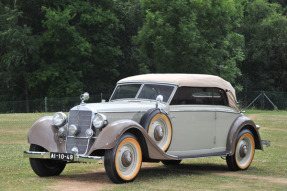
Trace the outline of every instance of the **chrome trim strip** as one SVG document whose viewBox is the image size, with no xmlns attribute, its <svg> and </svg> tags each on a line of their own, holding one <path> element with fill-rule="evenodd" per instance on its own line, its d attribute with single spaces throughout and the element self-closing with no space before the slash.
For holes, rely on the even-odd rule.
<svg viewBox="0 0 287 191">
<path fill-rule="evenodd" d="M 179 110 L 181 109 L 176 109 L 174 110 L 170 110 L 170 112 L 215 112 L 215 110 L 195 110 L 185 109 Z"/>
<path fill-rule="evenodd" d="M 146 111 L 147 110 L 142 110 L 138 111 L 140 110 L 128 111 L 107 111 L 109 110 L 105 111 L 101 110 L 103 111 L 99 111 L 99 113 L 145 113 Z"/>
<path fill-rule="evenodd" d="M 227 156 L 227 155 L 226 151 L 222 152 L 211 153 L 203 154 L 196 154 L 181 156 L 179 158 L 180 160 L 185 159 L 200 158 L 216 157 L 220 156 L 223 157 Z"/>
<path fill-rule="evenodd" d="M 142 80 L 144 81 L 139 81 L 127 82 L 117 83 L 117 85 L 128 84 L 154 84 L 167 85 L 171 85 L 178 86 L 178 83 L 164 82 L 147 81 L 146 81 Z"/>
<path fill-rule="evenodd" d="M 172 92 L 168 101 L 167 102 L 169 105 L 171 102 L 171 101 L 173 98 L 178 88 L 178 85 L 174 86 L 173 92 Z"/>
<path fill-rule="evenodd" d="M 215 112 L 230 113 L 239 114 L 239 112 L 227 111 L 223 111 L 209 110 L 187 110 L 189 109 L 183 110 L 178 110 L 180 109 L 176 110 L 170 110 L 170 112 Z"/>
<path fill-rule="evenodd" d="M 87 156 L 83 155 L 73 154 L 74 156 L 74 162 L 91 162 L 89 163 L 95 162 L 95 163 L 104 158 L 100 156 Z M 46 159 L 50 159 L 50 152 L 40 152 L 28 151 L 24 151 L 23 156 L 25 158 L 33 158 Z"/>
<path fill-rule="evenodd" d="M 91 113 L 90 127 L 91 128 L 88 128 L 92 130 L 93 122 L 93 118 L 95 117 L 95 113 L 92 111 L 91 110 L 92 115 Z M 91 140 L 89 137 L 86 148 L 86 152 L 83 154 L 87 154 L 89 150 L 87 150 L 91 148 L 89 148 L 90 140 Z"/>
<path fill-rule="evenodd" d="M 135 99 L 137 99 L 139 95 L 145 84 L 142 84 L 137 93 L 135 97 Z"/>
<path fill-rule="evenodd" d="M 231 108 L 226 106 L 214 105 L 172 105 L 170 108 L 170 112 L 215 112 L 232 113 L 238 114 L 241 113 Z"/>
<path fill-rule="evenodd" d="M 77 137 L 71 136 L 67 136 L 68 138 L 81 139 L 89 139 L 89 137 Z M 91 137 L 91 139 L 97 139 L 99 137 Z"/>
</svg>

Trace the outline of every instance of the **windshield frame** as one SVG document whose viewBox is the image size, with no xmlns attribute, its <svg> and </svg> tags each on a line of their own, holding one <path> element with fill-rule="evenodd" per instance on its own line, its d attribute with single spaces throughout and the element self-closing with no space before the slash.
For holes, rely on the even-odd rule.
<svg viewBox="0 0 287 191">
<path fill-rule="evenodd" d="M 170 96 L 166 102 L 163 101 L 162 103 L 170 103 L 178 87 L 179 86 L 175 83 L 171 83 L 151 82 L 126 82 L 124 83 L 118 83 L 114 89 L 112 94 L 109 100 L 109 102 L 117 101 L 122 100 L 140 100 L 151 101 L 156 102 L 156 100 L 150 99 L 138 98 L 138 97 L 144 86 L 145 85 L 150 85 L 148 84 L 155 85 L 164 85 L 168 86 L 173 87 L 173 89 L 170 95 Z M 139 84 L 141 85 L 135 97 L 134 98 L 130 98 L 114 99 L 112 101 L 112 98 L 114 95 L 118 87 L 118 86 L 123 85 L 128 85 L 130 84 Z"/>
</svg>

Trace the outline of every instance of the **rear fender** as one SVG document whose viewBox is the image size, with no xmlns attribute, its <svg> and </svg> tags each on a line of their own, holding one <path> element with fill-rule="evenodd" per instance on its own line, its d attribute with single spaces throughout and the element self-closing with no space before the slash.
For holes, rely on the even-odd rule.
<svg viewBox="0 0 287 191">
<path fill-rule="evenodd" d="M 139 140 L 144 154 L 146 153 L 146 157 L 151 159 L 162 160 L 177 160 L 178 158 L 174 156 L 170 155 L 167 154 L 160 149 L 147 133 L 142 126 L 135 122 L 136 121 L 128 120 L 121 120 L 113 122 L 104 128 L 93 145 L 92 146 L 88 154 L 89 155 L 94 151 L 99 150 L 103 150 L 112 149 L 116 144 L 119 140 L 122 135 L 126 132 L 130 132 L 136 135 Z"/>
<path fill-rule="evenodd" d="M 60 141 L 57 135 L 58 129 L 57 127 L 53 125 L 52 120 L 52 116 L 45 116 L 36 121 L 31 127 L 28 133 L 28 143 L 38 145 L 44 148 L 50 152 L 66 152 L 65 145 L 64 141 Z"/>
<path fill-rule="evenodd" d="M 261 138 L 257 128 L 256 127 L 255 123 L 249 118 L 243 115 L 240 115 L 233 123 L 229 131 L 227 139 L 227 146 L 226 144 L 227 154 L 229 155 L 233 155 L 235 151 L 237 137 L 240 131 L 244 129 L 249 129 L 252 133 L 254 135 L 255 145 L 255 149 L 263 150 L 263 148 Z"/>
</svg>

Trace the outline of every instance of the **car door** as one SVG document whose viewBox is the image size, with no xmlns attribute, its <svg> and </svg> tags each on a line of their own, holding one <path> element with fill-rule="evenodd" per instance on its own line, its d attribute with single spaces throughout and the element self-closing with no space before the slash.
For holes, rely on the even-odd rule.
<svg viewBox="0 0 287 191">
<path fill-rule="evenodd" d="M 172 122 L 173 132 L 172 141 L 168 153 L 183 157 L 185 156 L 187 157 L 191 155 L 203 155 L 211 152 L 212 148 L 214 148 L 214 143 L 216 130 L 215 121 L 215 108 L 212 102 L 211 96 L 206 88 L 184 87 L 179 87 L 176 92 L 171 102 L 169 115 Z"/>
</svg>

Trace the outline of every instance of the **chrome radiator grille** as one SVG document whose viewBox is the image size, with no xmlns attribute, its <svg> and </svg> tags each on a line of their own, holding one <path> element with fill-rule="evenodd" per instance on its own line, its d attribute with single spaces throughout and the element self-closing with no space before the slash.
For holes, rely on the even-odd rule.
<svg viewBox="0 0 287 191">
<path fill-rule="evenodd" d="M 78 149 L 78 154 L 85 154 L 88 150 L 89 148 L 95 140 L 93 139 L 88 139 L 85 134 L 86 130 L 90 128 L 91 128 L 92 116 L 92 111 L 86 110 L 72 110 L 69 112 L 68 127 L 73 124 L 77 126 L 79 131 L 74 137 L 68 135 L 66 145 L 66 149 L 68 153 L 71 153 L 73 147 L 77 147 Z"/>
</svg>

